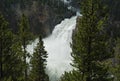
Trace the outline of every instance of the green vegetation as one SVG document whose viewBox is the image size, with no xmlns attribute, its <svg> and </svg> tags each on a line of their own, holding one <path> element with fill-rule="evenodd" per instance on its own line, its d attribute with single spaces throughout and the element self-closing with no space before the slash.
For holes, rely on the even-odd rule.
<svg viewBox="0 0 120 81">
<path fill-rule="evenodd" d="M 80 73 L 78 71 L 74 70 L 73 71 L 67 72 L 64 73 L 61 78 L 61 81 L 86 81 L 81 78 L 82 77 Z"/>
<path fill-rule="evenodd" d="M 71 45 L 72 49 L 73 64 L 72 64 L 76 69 L 76 75 L 74 75 L 74 70 L 72 74 L 71 71 L 69 75 L 69 73 L 64 75 L 62 81 L 69 81 L 73 81 L 73 79 L 67 80 L 72 77 L 76 77 L 75 81 L 111 81 L 112 79 L 109 69 L 109 66 L 107 60 L 111 58 L 112 58 L 113 54 L 113 50 L 110 48 L 109 39 L 105 31 L 106 22 L 108 18 L 108 16 L 107 7 L 101 2 L 103 1 L 97 0 L 85 0 L 81 3 L 81 7 L 82 19 L 81 17 L 77 26 L 77 30 L 75 34 L 74 36 L 73 34 L 73 44 Z M 64 76 L 66 76 L 65 79 L 66 80 L 64 80 Z M 78 77 L 79 75 L 79 79 Z M 71 77 L 68 77 L 69 76 Z"/>
<path fill-rule="evenodd" d="M 12 38 L 11 40 L 12 36 L 12 33 L 9 31 L 8 26 L 8 21 L 7 23 L 1 14 L 0 15 L 0 79 L 3 80 L 6 78 L 9 78 L 10 76 L 8 73 L 6 77 L 5 75 L 4 79 L 3 77 L 5 74 L 6 72 L 7 74 L 8 68 L 4 67 L 8 65 L 8 61 L 10 60 L 7 60 L 7 56 L 8 58 L 10 54 L 8 53 L 10 50 L 10 48 L 12 44 L 11 45 Z"/>
<path fill-rule="evenodd" d="M 119 37 L 116 41 L 116 45 L 114 49 L 115 51 L 114 56 L 115 56 L 113 60 L 113 65 L 111 65 L 111 72 L 112 72 L 114 77 L 114 81 L 120 81 L 120 39 Z"/>
<path fill-rule="evenodd" d="M 0 14 L 0 81 L 30 81 L 28 80 L 36 81 L 49 81 L 49 79 L 47 75 L 44 70 L 45 70 L 46 66 L 45 67 L 46 63 L 47 53 L 44 49 L 43 43 L 41 37 L 38 45 L 35 50 L 36 51 L 31 59 L 32 70 L 29 70 L 29 64 L 27 62 L 27 58 L 31 57 L 30 56 L 30 55 L 26 50 L 27 45 L 28 45 L 33 38 L 33 36 L 30 32 L 29 24 L 27 19 L 25 15 L 23 14 L 19 23 L 19 27 L 20 27 L 18 35 L 16 33 L 16 35 L 12 33 L 8 26 L 9 26 L 8 22 L 3 18 L 2 14 Z M 37 72 L 39 73 L 34 73 L 37 71 L 35 70 L 41 70 Z M 31 76 L 30 78 L 32 77 L 32 79 L 30 79 L 29 80 L 29 76 Z M 34 60 L 37 58 L 38 58 L 38 60 Z M 38 79 L 37 77 L 39 77 L 39 79 Z M 27 72 L 30 71 L 29 73 Z M 34 76 L 35 75 L 36 75 L 38 76 Z M 37 80 L 35 79 L 37 78 Z M 35 80 L 32 80 L 33 79 Z"/>
<path fill-rule="evenodd" d="M 29 42 L 31 35 L 28 21 L 24 14 L 23 13 L 21 20 L 19 24 L 20 29 L 19 33 L 19 37 L 21 44 L 22 49 L 23 47 L 23 53 L 24 67 L 24 77 L 25 81 L 29 80 L 28 79 L 28 65 L 26 59 L 30 56 L 28 52 L 27 53 L 26 48 L 29 43 Z"/>
<path fill-rule="evenodd" d="M 4 15 L 5 19 L 9 22 L 10 25 L 9 25 L 14 33 L 17 33 L 19 29 L 18 30 L 17 23 L 20 19 L 20 17 L 23 13 L 27 16 L 30 23 L 30 31 L 34 33 L 35 34 L 41 34 L 45 36 L 51 33 L 55 25 L 57 24 L 66 17 L 71 17 L 73 14 L 74 13 L 68 10 L 66 5 L 64 5 L 64 3 L 59 0 L 1 0 L 0 7 L 0 12 Z M 47 33 L 46 31 L 46 27 L 49 31 Z M 47 23 L 47 26 L 44 24 Z M 43 18 L 40 18 L 41 17 Z"/>
<path fill-rule="evenodd" d="M 35 49 L 34 54 L 33 52 L 33 57 L 31 59 L 31 63 L 30 61 L 31 66 L 30 79 L 32 81 L 49 81 L 48 75 L 45 73 L 46 65 L 47 52 L 46 52 L 44 48 L 43 43 L 41 36 L 39 37 L 39 41 L 36 48 Z"/>
<path fill-rule="evenodd" d="M 19 43 L 15 41 L 15 36 L 10 30 L 8 26 L 8 21 L 7 23 L 1 14 L 0 15 L 0 50 L 1 48 L 0 53 L 0 81 L 10 81 L 14 80 L 14 81 L 18 80 L 16 81 L 22 81 L 18 79 L 21 79 L 22 74 L 21 71 L 22 68 L 21 67 L 22 59 L 21 61 L 20 55 L 22 52 L 20 48 L 21 48 L 19 44 L 18 44 Z M 17 48 L 16 47 L 17 44 Z"/>
<path fill-rule="evenodd" d="M 48 25 L 47 21 L 51 24 L 49 21 L 53 20 L 54 23 L 57 19 L 63 18 L 64 14 L 68 12 L 66 5 L 64 5 L 64 3 L 59 0 L 36 0 L 34 1 L 38 2 L 36 7 L 36 3 L 34 3 L 34 5 L 32 0 L 1 0 L 0 7 L 0 81 L 49 81 L 49 76 L 45 73 L 47 58 L 47 53 L 43 44 L 44 44 L 42 40 L 42 36 L 39 37 L 39 41 L 36 47 L 32 56 L 27 52 L 27 45 L 30 44 L 34 37 L 32 33 L 30 31 L 33 29 L 29 26 L 33 26 L 34 29 L 33 23 L 37 26 L 38 30 L 36 31 L 43 31 L 38 26 L 42 26 L 43 24 Z M 119 35 L 120 29 L 119 25 L 120 15 L 119 17 L 120 10 L 118 10 L 120 1 L 119 0 L 115 1 L 111 0 L 75 0 L 77 4 L 80 4 L 82 17 L 79 20 L 77 24 L 75 32 L 73 35 L 72 43 L 71 45 L 72 51 L 73 63 L 71 64 L 75 69 L 69 72 L 65 72 L 61 77 L 61 81 L 120 81 L 120 33 Z M 33 9 L 33 11 L 41 11 L 41 12 L 35 12 L 35 15 L 39 15 L 35 19 L 37 22 L 37 24 L 29 21 L 34 18 L 34 13 L 30 13 L 26 11 L 27 15 L 22 13 L 25 13 L 25 9 L 29 9 L 37 7 L 38 7 L 37 9 Z M 19 6 L 21 11 L 19 16 L 14 10 L 15 6 Z M 11 27 L 18 29 L 18 32 L 14 33 Z M 53 19 L 49 19 L 48 15 L 52 16 L 48 14 L 54 14 L 55 17 L 49 17 Z M 30 63 L 26 62 L 29 57 L 30 59 Z M 43 21 L 40 21 L 39 18 L 43 18 Z M 112 2 L 113 2 L 114 6 L 111 6 Z M 44 13 L 43 12 L 46 12 L 45 16 L 43 15 Z M 53 9 L 50 12 L 49 9 Z M 19 24 L 17 26 L 17 24 L 19 20 Z M 111 29 L 109 25 L 113 26 L 111 27 Z M 47 11 L 43 11 L 44 9 Z M 109 5 L 110 7 L 108 10 Z M 13 18 L 16 17 L 15 19 Z"/>
</svg>

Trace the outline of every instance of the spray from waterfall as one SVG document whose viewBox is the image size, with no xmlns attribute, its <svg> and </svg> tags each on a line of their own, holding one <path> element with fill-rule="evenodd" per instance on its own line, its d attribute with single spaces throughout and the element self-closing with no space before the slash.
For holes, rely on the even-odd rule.
<svg viewBox="0 0 120 81">
<path fill-rule="evenodd" d="M 64 19 L 60 24 L 56 25 L 52 33 L 49 37 L 43 39 L 45 48 L 48 53 L 47 63 L 46 70 L 47 74 L 49 75 L 50 81 L 58 81 L 60 77 L 65 71 L 69 71 L 73 69 L 73 68 L 70 64 L 72 61 L 71 53 L 72 51 L 70 47 L 70 43 L 72 42 L 72 33 L 75 28 L 76 24 L 76 19 L 77 17 L 75 16 L 69 19 Z M 32 45 L 28 45 L 28 50 L 31 54 L 33 53 L 33 49 L 36 45 L 38 41 L 38 39 L 36 39 L 35 42 L 32 43 Z"/>
<path fill-rule="evenodd" d="M 48 53 L 47 66 L 47 73 L 49 74 L 50 80 L 51 81 L 57 81 L 60 77 L 65 71 L 69 71 L 72 70 L 72 66 L 70 64 L 72 59 L 71 56 L 71 52 L 70 43 L 72 40 L 71 41 L 73 29 L 75 29 L 76 23 L 76 17 L 72 17 L 71 19 L 66 19 L 64 20 L 54 28 L 53 32 L 50 37 L 43 39 L 44 40 L 45 48 L 46 49 Z"/>
</svg>

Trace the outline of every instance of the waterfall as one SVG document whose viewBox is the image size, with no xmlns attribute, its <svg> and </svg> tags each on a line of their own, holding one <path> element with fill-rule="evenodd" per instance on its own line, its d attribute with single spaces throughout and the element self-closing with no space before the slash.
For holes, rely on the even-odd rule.
<svg viewBox="0 0 120 81">
<path fill-rule="evenodd" d="M 70 43 L 72 40 L 71 41 L 72 36 L 72 32 L 76 25 L 76 17 L 71 17 L 73 18 L 63 20 L 61 23 L 56 26 L 55 27 L 52 34 L 47 38 L 43 39 L 45 47 L 45 49 L 46 49 L 48 53 L 48 57 L 47 62 L 48 60 L 47 67 L 47 72 L 49 75 L 50 81 L 57 81 L 60 76 L 65 72 L 63 71 L 70 71 L 72 68 L 70 64 L 72 58 L 71 57 L 71 52 Z"/>
<path fill-rule="evenodd" d="M 74 28 L 75 30 L 76 23 L 76 19 L 77 17 L 75 16 L 69 19 L 68 18 L 63 20 L 60 24 L 56 25 L 52 33 L 49 37 L 43 39 L 45 48 L 48 53 L 47 64 L 46 68 L 46 72 L 48 73 L 50 80 L 51 81 L 58 81 L 60 77 L 65 71 L 69 71 L 73 69 L 73 67 L 69 64 L 72 62 L 71 51 L 72 51 L 70 47 L 70 43 L 72 42 L 72 33 Z M 30 54 L 32 54 L 34 46 L 35 46 L 38 40 L 35 40 L 34 44 L 33 42 L 31 47 L 31 45 L 28 46 L 28 51 L 32 53 Z"/>
</svg>

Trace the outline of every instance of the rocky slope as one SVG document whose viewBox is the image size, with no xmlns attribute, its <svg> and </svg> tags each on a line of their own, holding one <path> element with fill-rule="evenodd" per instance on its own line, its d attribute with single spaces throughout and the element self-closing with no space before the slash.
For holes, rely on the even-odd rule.
<svg viewBox="0 0 120 81">
<path fill-rule="evenodd" d="M 2 12 L 2 14 L 3 14 L 10 24 L 10 26 L 14 32 L 17 32 L 18 28 L 18 23 L 22 14 L 24 13 L 28 18 L 29 20 L 31 31 L 35 34 L 39 34 L 39 33 L 45 36 L 49 35 L 52 31 L 55 25 L 61 22 L 61 20 L 62 20 L 66 17 L 70 17 L 76 13 L 70 11 L 67 9 L 67 5 L 66 5 L 62 2 L 58 0 L 29 0 L 1 0 L 0 7 L 0 12 Z"/>
</svg>

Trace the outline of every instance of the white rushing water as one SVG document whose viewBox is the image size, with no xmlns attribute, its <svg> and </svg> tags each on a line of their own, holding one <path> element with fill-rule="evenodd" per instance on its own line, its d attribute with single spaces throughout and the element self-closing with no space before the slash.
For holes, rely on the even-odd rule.
<svg viewBox="0 0 120 81">
<path fill-rule="evenodd" d="M 47 67 L 46 70 L 49 76 L 50 80 L 51 81 L 58 81 L 60 77 L 65 71 L 69 71 L 73 69 L 73 68 L 70 64 L 72 60 L 71 53 L 70 43 L 72 40 L 72 33 L 74 28 L 75 30 L 76 23 L 76 19 L 77 17 L 75 16 L 69 19 L 64 19 L 60 24 L 56 25 L 52 33 L 49 37 L 43 39 L 45 48 L 48 53 L 47 63 Z M 38 40 L 35 40 L 35 42 L 33 44 L 28 46 L 28 51 L 32 53 L 33 53 L 33 49 L 36 44 Z"/>
<path fill-rule="evenodd" d="M 53 31 L 52 35 L 47 38 L 43 39 L 44 41 L 45 49 L 46 49 L 48 53 L 48 57 L 47 61 L 48 61 L 47 65 L 47 69 L 49 76 L 50 80 L 53 81 L 57 81 L 60 76 L 65 72 L 63 71 L 70 71 L 72 68 L 70 64 L 72 58 L 71 57 L 71 52 L 70 43 L 72 40 L 71 41 L 72 36 L 72 32 L 74 28 L 75 30 L 76 22 L 76 17 L 71 17 L 73 18 L 63 20 L 61 23 L 56 26 L 55 27 Z"/>
</svg>

